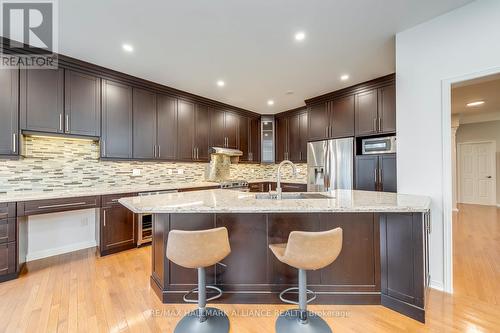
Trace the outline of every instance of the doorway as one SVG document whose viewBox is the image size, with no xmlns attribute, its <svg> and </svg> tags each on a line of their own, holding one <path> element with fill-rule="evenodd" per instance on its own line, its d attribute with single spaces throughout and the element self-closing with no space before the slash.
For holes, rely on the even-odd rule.
<svg viewBox="0 0 500 333">
<path fill-rule="evenodd" d="M 458 143 L 458 162 L 457 166 L 458 170 L 458 197 L 460 203 L 468 204 L 489 205 L 496 205 L 496 141 L 491 141 L 487 142 Z"/>
</svg>

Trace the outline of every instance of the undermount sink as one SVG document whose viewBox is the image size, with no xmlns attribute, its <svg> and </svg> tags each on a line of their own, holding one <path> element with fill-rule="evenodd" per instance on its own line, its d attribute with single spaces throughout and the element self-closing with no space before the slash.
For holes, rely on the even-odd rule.
<svg viewBox="0 0 500 333">
<path fill-rule="evenodd" d="M 334 197 L 332 197 L 327 195 L 316 193 L 282 193 L 282 200 L 287 200 L 292 199 L 296 200 L 305 199 L 330 199 Z M 254 197 L 259 200 L 278 200 L 277 194 L 275 193 L 262 193 L 254 195 L 256 196 Z"/>
</svg>

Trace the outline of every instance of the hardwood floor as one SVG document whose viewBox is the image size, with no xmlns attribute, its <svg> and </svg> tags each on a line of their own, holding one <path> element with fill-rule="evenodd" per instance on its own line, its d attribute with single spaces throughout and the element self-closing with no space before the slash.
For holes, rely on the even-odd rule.
<svg viewBox="0 0 500 333">
<path fill-rule="evenodd" d="M 18 279 L 0 284 L 0 332 L 172 332 L 179 317 L 185 311 L 193 309 L 193 305 L 162 305 L 149 287 L 150 261 L 150 246 L 101 258 L 97 257 L 94 248 L 31 262 L 28 266 L 29 272 Z M 454 262 L 455 294 L 451 296 L 431 289 L 427 310 L 427 321 L 425 325 L 380 306 L 311 306 L 312 311 L 329 311 L 332 315 L 325 318 L 335 332 L 500 332 L 500 225 L 500 210 L 490 207 L 462 205 L 459 213 L 454 220 Z M 220 305 L 230 316 L 232 333 L 256 333 L 273 332 L 276 312 L 287 309 L 289 305 Z"/>
</svg>

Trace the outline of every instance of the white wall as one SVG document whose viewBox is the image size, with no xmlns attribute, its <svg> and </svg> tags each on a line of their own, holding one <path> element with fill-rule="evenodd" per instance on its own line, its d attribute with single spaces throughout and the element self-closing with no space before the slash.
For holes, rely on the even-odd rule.
<svg viewBox="0 0 500 333">
<path fill-rule="evenodd" d="M 30 216 L 28 220 L 28 249 L 27 260 L 29 261 L 96 246 L 96 235 L 95 231 L 96 223 L 96 209 L 87 209 L 85 210 L 73 211 L 40 215 Z"/>
<path fill-rule="evenodd" d="M 398 34 L 396 40 L 397 118 L 398 152 L 398 192 L 429 195 L 432 199 L 432 222 L 430 270 L 432 287 L 444 288 L 445 274 L 443 220 L 443 183 L 450 184 L 449 199 L 451 209 L 451 174 L 443 174 L 443 136 L 449 142 L 450 132 L 444 133 L 442 127 L 442 81 L 500 66 L 500 0 L 478 0 L 468 5 Z M 446 212 L 447 218 L 451 218 L 451 212 Z"/>
<path fill-rule="evenodd" d="M 457 135 L 457 143 L 473 142 L 484 141 L 496 141 L 496 162 L 497 168 L 496 173 L 497 185 L 496 189 L 497 197 L 497 205 L 500 205 L 500 121 L 493 121 L 489 122 L 485 122 L 469 124 L 463 124 L 458 128 Z"/>
</svg>

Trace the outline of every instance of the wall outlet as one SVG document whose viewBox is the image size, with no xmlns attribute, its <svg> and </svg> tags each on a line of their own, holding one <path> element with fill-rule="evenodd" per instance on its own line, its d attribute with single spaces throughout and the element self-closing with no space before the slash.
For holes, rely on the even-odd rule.
<svg viewBox="0 0 500 333">
<path fill-rule="evenodd" d="M 141 175 L 141 170 L 139 169 L 133 169 L 132 172 L 132 176 L 136 177 Z"/>
<path fill-rule="evenodd" d="M 181 175 L 184 174 L 184 169 L 177 169 L 177 174 Z"/>
</svg>

